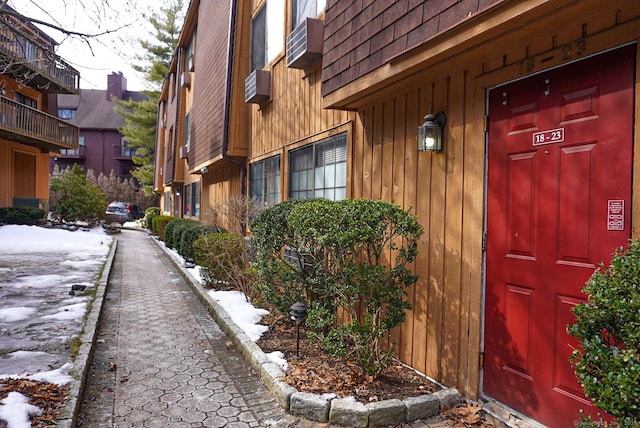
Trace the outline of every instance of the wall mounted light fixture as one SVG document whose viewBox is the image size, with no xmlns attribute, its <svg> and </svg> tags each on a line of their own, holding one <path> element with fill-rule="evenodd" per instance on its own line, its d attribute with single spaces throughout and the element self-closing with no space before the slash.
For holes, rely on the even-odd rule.
<svg viewBox="0 0 640 428">
<path fill-rule="evenodd" d="M 200 171 L 201 174 L 206 174 L 208 171 L 208 167 L 204 166 L 206 167 L 201 168 Z"/>
<path fill-rule="evenodd" d="M 447 119 L 443 111 L 435 114 L 429 113 L 424 118 L 424 124 L 418 127 L 418 138 L 417 145 L 418 151 L 442 151 L 443 129 Z"/>
</svg>

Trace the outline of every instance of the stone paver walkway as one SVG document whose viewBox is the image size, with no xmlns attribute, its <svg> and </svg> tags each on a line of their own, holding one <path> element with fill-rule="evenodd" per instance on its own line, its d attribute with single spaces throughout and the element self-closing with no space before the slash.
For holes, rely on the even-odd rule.
<svg viewBox="0 0 640 428">
<path fill-rule="evenodd" d="M 211 318 L 159 247 L 144 232 L 124 231 L 117 235 L 118 248 L 111 273 L 94 355 L 78 419 L 78 426 L 91 427 L 280 427 L 313 425 L 286 414 L 271 396 L 239 352 L 226 346 L 228 339 Z"/>
</svg>

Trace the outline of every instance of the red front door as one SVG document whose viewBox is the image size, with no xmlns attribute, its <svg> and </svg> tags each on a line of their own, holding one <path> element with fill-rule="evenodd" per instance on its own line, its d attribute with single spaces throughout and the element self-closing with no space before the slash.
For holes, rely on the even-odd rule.
<svg viewBox="0 0 640 428">
<path fill-rule="evenodd" d="M 570 308 L 585 299 L 581 289 L 600 261 L 608 262 L 613 248 L 626 244 L 630 236 L 634 60 L 635 47 L 626 47 L 491 90 L 489 96 L 487 235 L 484 393 L 545 424 L 554 427 L 572 427 L 580 408 L 593 413 L 592 405 L 583 395 L 569 362 L 569 356 L 578 343 L 566 333 L 566 326 L 574 320 Z"/>
</svg>

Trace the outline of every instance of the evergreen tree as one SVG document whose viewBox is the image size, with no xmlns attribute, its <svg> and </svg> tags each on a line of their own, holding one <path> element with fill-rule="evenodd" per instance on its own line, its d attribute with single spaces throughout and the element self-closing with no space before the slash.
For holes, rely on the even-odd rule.
<svg viewBox="0 0 640 428">
<path fill-rule="evenodd" d="M 138 181 L 147 195 L 151 196 L 153 192 L 153 186 L 155 163 L 154 155 L 156 140 L 157 112 L 157 104 L 159 97 L 159 91 L 166 76 L 174 53 L 176 49 L 183 19 L 182 13 L 184 8 L 183 0 L 171 0 L 165 7 L 161 7 L 159 13 L 152 13 L 150 21 L 155 30 L 155 43 L 145 40 L 140 40 L 141 46 L 146 53 L 137 57 L 143 63 L 133 66 L 136 70 L 144 73 L 146 79 L 154 89 L 146 92 L 148 100 L 143 101 L 121 100 L 114 99 L 116 112 L 124 118 L 124 124 L 119 131 L 124 135 L 130 146 L 135 152 L 132 158 L 136 167 L 131 173 Z"/>
<path fill-rule="evenodd" d="M 95 224 L 104 216 L 106 204 L 106 195 L 96 186 L 86 179 L 84 171 L 75 164 L 73 168 L 65 170 L 57 176 L 51 179 L 50 186 L 50 202 L 51 210 L 54 216 L 64 222 L 84 221 L 90 224 Z"/>
</svg>

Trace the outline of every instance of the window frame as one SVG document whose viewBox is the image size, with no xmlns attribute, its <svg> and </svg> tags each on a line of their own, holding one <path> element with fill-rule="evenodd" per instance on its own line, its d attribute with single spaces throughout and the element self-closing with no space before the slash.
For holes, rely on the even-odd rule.
<svg viewBox="0 0 640 428">
<path fill-rule="evenodd" d="M 338 134 L 326 137 L 288 151 L 287 162 L 288 174 L 287 199 L 315 198 L 321 197 L 333 200 L 339 200 L 347 198 L 348 182 L 348 134 L 346 131 Z M 318 164 L 318 156 L 326 152 L 320 152 L 330 144 L 337 144 L 332 150 L 340 150 L 333 155 L 341 155 L 333 162 Z M 318 187 L 319 174 L 322 174 L 322 187 Z M 307 166 L 295 167 L 301 162 L 306 162 Z M 331 172 L 333 168 L 333 176 L 326 175 L 327 171 Z M 328 197 L 326 193 L 333 193 L 332 197 Z M 331 184 L 332 179 L 332 185 L 326 185 L 327 181 Z M 295 179 L 294 174 L 299 174 Z"/>
<path fill-rule="evenodd" d="M 326 7 L 326 0 L 291 0 L 291 26 L 290 30 L 292 31 L 300 25 L 305 18 L 316 18 L 321 15 Z M 315 12 L 315 14 L 300 14 L 298 9 L 301 3 L 305 3 L 309 5 L 313 3 Z M 306 10 L 307 8 L 302 9 Z"/>
<path fill-rule="evenodd" d="M 256 200 L 266 207 L 272 206 L 281 201 L 282 177 L 282 164 L 281 155 L 277 154 L 258 161 L 254 162 L 249 165 L 249 197 L 258 199 Z M 254 170 L 261 167 L 260 178 L 256 179 Z M 260 193 L 254 191 L 259 187 Z M 270 170 L 266 168 L 271 164 Z M 269 171 L 274 171 L 275 173 L 270 174 Z"/>
<path fill-rule="evenodd" d="M 265 0 L 252 17 L 251 22 L 251 37 L 250 44 L 251 48 L 250 59 L 250 65 L 251 71 L 263 69 L 285 52 L 285 19 L 286 11 L 285 0 Z M 262 31 L 256 34 L 256 23 L 262 24 Z"/>
</svg>

